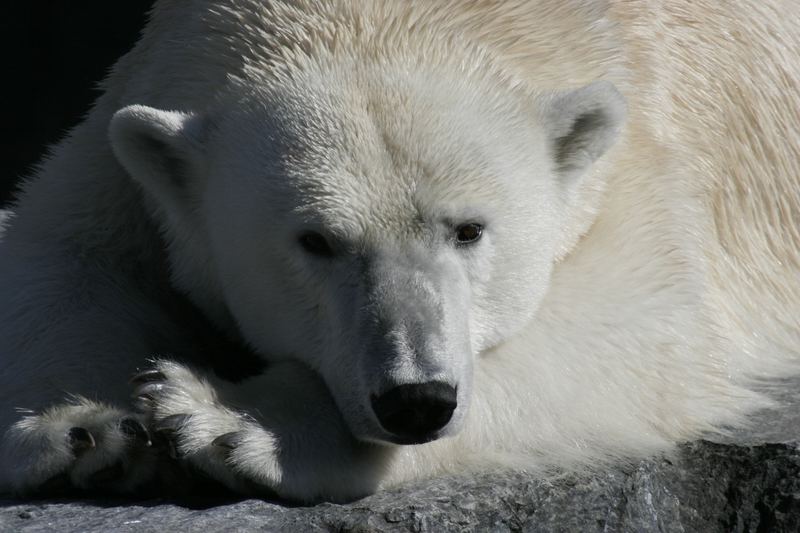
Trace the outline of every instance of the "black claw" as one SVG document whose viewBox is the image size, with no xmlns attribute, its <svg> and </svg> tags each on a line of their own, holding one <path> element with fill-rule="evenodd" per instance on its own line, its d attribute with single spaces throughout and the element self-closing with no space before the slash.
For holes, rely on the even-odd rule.
<svg viewBox="0 0 800 533">
<path fill-rule="evenodd" d="M 230 449 L 234 449 L 241 443 L 243 439 L 243 435 L 241 431 L 237 431 L 233 432 L 230 432 L 219 436 L 214 439 L 211 444 L 214 446 Z"/>
<path fill-rule="evenodd" d="M 130 380 L 130 385 L 139 385 L 153 382 L 166 381 L 166 377 L 160 370 L 151 369 L 135 374 Z"/>
<path fill-rule="evenodd" d="M 149 432 L 145 426 L 135 418 L 127 417 L 121 420 L 119 426 L 120 430 L 125 437 L 136 444 L 151 447 L 152 441 Z"/>
<path fill-rule="evenodd" d="M 187 421 L 191 418 L 191 415 L 185 414 L 175 414 L 160 420 L 155 424 L 155 430 L 161 432 L 175 432 L 180 428 L 185 425 Z"/>
<path fill-rule="evenodd" d="M 142 413 L 149 413 L 152 409 L 154 399 L 151 397 L 139 396 L 134 398 L 132 402 L 134 409 Z"/>
<path fill-rule="evenodd" d="M 143 384 L 137 387 L 132 394 L 134 408 L 142 413 L 151 411 L 156 397 L 165 386 L 161 383 L 153 382 Z"/>
<path fill-rule="evenodd" d="M 86 429 L 82 427 L 71 427 L 67 433 L 67 441 L 73 452 L 77 457 L 88 450 L 95 448 L 96 444 L 95 440 L 91 433 Z"/>
<path fill-rule="evenodd" d="M 152 382 L 150 383 L 145 383 L 137 387 L 134 391 L 133 396 L 136 397 L 144 397 L 153 398 L 155 395 L 163 390 L 165 386 L 163 383 L 157 382 Z"/>
<path fill-rule="evenodd" d="M 89 480 L 90 484 L 94 486 L 103 485 L 113 482 L 123 477 L 124 473 L 124 468 L 121 462 L 117 462 L 110 466 L 100 470 L 90 475 Z"/>
</svg>

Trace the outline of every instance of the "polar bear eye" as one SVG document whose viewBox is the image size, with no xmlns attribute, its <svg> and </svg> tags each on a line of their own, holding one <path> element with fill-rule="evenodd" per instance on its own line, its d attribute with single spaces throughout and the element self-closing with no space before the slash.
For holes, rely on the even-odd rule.
<svg viewBox="0 0 800 533">
<path fill-rule="evenodd" d="M 483 231 L 483 226 L 476 223 L 466 223 L 458 226 L 455 231 L 456 244 L 463 245 L 475 243 L 481 238 Z"/>
<path fill-rule="evenodd" d="M 326 238 L 321 234 L 314 232 L 306 232 L 299 237 L 299 242 L 305 251 L 311 254 L 322 257 L 332 257 L 334 253 Z"/>
</svg>

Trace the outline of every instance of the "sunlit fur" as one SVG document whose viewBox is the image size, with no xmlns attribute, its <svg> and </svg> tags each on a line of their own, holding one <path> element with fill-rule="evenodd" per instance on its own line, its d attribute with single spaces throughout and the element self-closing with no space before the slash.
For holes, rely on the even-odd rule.
<svg viewBox="0 0 800 533">
<path fill-rule="evenodd" d="M 191 412 L 194 419 L 179 430 L 186 460 L 239 491 L 258 484 L 297 500 L 348 499 L 403 480 L 475 468 L 578 468 L 663 451 L 678 442 L 749 426 L 750 415 L 778 405 L 773 385 L 796 375 L 800 351 L 800 60 L 800 23 L 779 0 L 740 2 L 735 10 L 711 0 L 677 2 L 545 0 L 349 1 L 161 0 L 138 45 L 115 65 L 92 112 L 51 154 L 23 187 L 0 247 L 0 431 L 9 428 L 0 453 L 0 490 L 31 491 L 62 470 L 83 487 L 92 471 L 124 458 L 131 473 L 118 487 L 128 491 L 151 472 L 148 458 L 138 471 L 123 447 L 109 445 L 74 462 L 63 443 L 64 428 L 85 424 L 117 444 L 114 421 L 130 408 L 126 380 L 163 346 L 182 343 L 156 300 L 164 234 L 172 281 L 219 327 L 240 335 L 274 365 L 264 374 L 235 387 L 166 360 L 157 363 L 169 381 L 148 418 Z M 390 447 L 369 410 L 369 395 L 398 383 L 438 379 L 459 385 L 459 410 L 440 440 L 420 446 Z M 603 156 L 556 165 L 552 145 L 586 102 L 606 110 L 610 126 L 591 138 Z M 296 235 L 309 228 L 337 236 L 341 252 L 327 264 L 304 255 Z M 470 249 L 457 249 L 447 239 L 447 227 L 476 217 L 486 221 L 485 237 Z M 217 435 L 240 430 L 245 438 L 226 464 L 209 444 Z M 162 144 L 143 149 L 140 136 L 158 136 Z"/>
</svg>

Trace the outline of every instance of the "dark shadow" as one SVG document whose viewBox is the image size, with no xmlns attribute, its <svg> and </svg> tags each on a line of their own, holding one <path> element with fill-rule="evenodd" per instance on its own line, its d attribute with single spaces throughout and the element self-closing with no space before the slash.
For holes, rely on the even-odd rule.
<svg viewBox="0 0 800 533">
<path fill-rule="evenodd" d="M 2 141 L 0 145 L 0 208 L 11 200 L 13 189 L 21 177 L 29 174 L 46 151 L 47 146 L 60 140 L 68 130 L 78 123 L 98 96 L 97 83 L 104 78 L 110 66 L 134 44 L 145 21 L 145 15 L 153 0 L 145 0 L 64 2 L 36 0 L 4 3 L 0 13 L 0 51 L 4 72 L 3 86 L 6 117 L 3 122 Z"/>
</svg>

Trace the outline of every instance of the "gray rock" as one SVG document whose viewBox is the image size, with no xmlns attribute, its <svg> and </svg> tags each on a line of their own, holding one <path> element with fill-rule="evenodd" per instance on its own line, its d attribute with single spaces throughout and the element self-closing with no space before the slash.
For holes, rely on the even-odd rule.
<svg viewBox="0 0 800 533">
<path fill-rule="evenodd" d="M 671 458 L 654 459 L 589 477 L 574 477 L 545 481 L 520 473 L 500 473 L 435 479 L 384 492 L 347 505 L 324 504 L 311 507 L 287 507 L 255 499 L 194 509 L 163 501 L 126 502 L 112 501 L 35 502 L 0 501 L 0 531 L 29 532 L 55 531 L 118 532 L 151 531 L 288 531 L 408 531 L 421 532 L 460 531 L 705 531 L 800 531 L 800 452 L 795 445 L 764 445 L 749 447 L 698 442 L 684 446 Z"/>
</svg>

